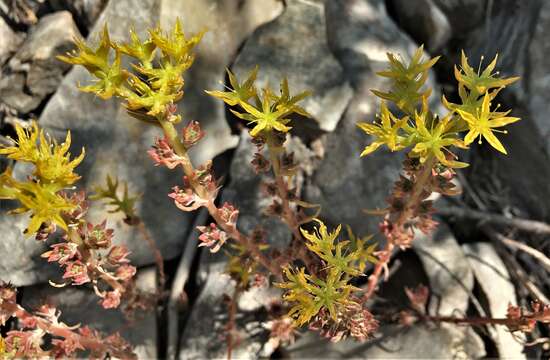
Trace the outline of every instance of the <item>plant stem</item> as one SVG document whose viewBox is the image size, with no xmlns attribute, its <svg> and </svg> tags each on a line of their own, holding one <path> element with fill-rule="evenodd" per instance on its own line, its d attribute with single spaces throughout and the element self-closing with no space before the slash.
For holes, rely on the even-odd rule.
<svg viewBox="0 0 550 360">
<path fill-rule="evenodd" d="M 232 352 L 236 342 L 235 341 L 234 334 L 236 334 L 236 325 L 237 303 L 240 292 L 238 286 L 236 286 L 233 295 L 229 300 L 228 307 L 228 321 L 226 326 L 227 356 L 227 360 L 231 360 L 232 356 Z"/>
<path fill-rule="evenodd" d="M 280 278 L 281 274 L 281 269 L 272 262 L 264 255 L 256 244 L 254 244 L 252 240 L 237 229 L 236 226 L 230 226 L 222 220 L 217 208 L 212 199 L 205 206 L 216 223 L 232 238 L 243 245 L 244 247 L 250 251 L 255 260 L 274 275 Z"/>
<path fill-rule="evenodd" d="M 205 206 L 219 227 L 224 231 L 232 238 L 248 249 L 256 261 L 278 278 L 281 278 L 281 269 L 273 263 L 263 254 L 259 248 L 251 239 L 240 232 L 235 226 L 231 226 L 222 220 L 214 201 L 214 199 L 210 199 L 207 191 L 202 185 L 195 181 L 194 177 L 195 169 L 185 147 L 179 138 L 177 130 L 172 123 L 162 118 L 158 118 L 168 141 L 175 151 L 177 155 L 181 157 L 183 170 L 189 181 L 190 185 L 197 194 L 202 198 L 208 200 Z"/>
<path fill-rule="evenodd" d="M 110 345 L 102 341 L 93 339 L 80 334 L 69 328 L 57 325 L 46 319 L 38 316 L 35 316 L 16 303 L 6 302 L 1 304 L 2 310 L 11 313 L 13 317 L 14 317 L 21 321 L 35 322 L 37 328 L 41 329 L 46 333 L 66 339 L 70 339 L 74 342 L 81 345 L 86 349 L 102 353 L 108 353 L 111 349 Z M 130 358 L 135 358 L 135 354 L 131 353 L 132 354 L 124 354 Z"/>
<path fill-rule="evenodd" d="M 203 198 L 207 196 L 205 189 L 195 180 L 193 176 L 195 169 L 184 145 L 179 138 L 178 133 L 176 129 L 172 123 L 164 119 L 159 117 L 159 121 L 166 137 L 169 143 L 174 149 L 177 155 L 181 157 L 182 161 L 182 165 L 184 172 L 188 179 L 192 187 L 197 193 L 197 194 Z"/>
<path fill-rule="evenodd" d="M 312 266 L 311 262 L 307 255 L 307 250 L 302 241 L 302 237 L 299 228 L 296 211 L 290 206 L 290 202 L 288 196 L 288 192 L 289 188 L 288 183 L 281 173 L 281 163 L 278 148 L 273 142 L 272 137 L 267 137 L 267 148 L 275 179 L 275 183 L 278 195 L 282 202 L 282 213 L 281 218 L 291 231 L 295 241 L 298 245 L 297 253 L 294 259 L 299 259 L 305 263 L 307 268 L 311 268 Z"/>
<path fill-rule="evenodd" d="M 137 227 L 149 246 L 155 257 L 155 261 L 157 266 L 158 274 L 159 278 L 157 282 L 157 295 L 162 297 L 162 294 L 166 280 L 166 277 L 164 269 L 164 261 L 161 253 L 147 228 L 141 218 L 138 218 L 139 220 Z"/>
<path fill-rule="evenodd" d="M 411 218 L 415 207 L 416 207 L 427 183 L 430 180 L 433 167 L 436 163 L 436 159 L 434 156 L 430 156 L 424 163 L 420 173 L 416 176 L 411 194 L 408 198 L 404 206 L 402 211 L 399 212 L 395 220 L 390 219 L 393 229 L 402 229 Z M 391 258 L 392 253 L 396 245 L 390 237 L 386 237 L 386 242 L 385 247 L 380 253 L 382 254 L 379 260 L 375 265 L 373 272 L 369 277 L 367 288 L 363 297 L 363 301 L 365 301 L 371 297 L 376 289 L 380 275 L 387 266 Z"/>
</svg>

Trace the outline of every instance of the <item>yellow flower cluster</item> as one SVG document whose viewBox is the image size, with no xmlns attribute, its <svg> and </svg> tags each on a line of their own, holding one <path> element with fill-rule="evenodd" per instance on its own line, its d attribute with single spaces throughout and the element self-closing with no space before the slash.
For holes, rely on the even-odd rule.
<svg viewBox="0 0 550 360">
<path fill-rule="evenodd" d="M 141 40 L 134 30 L 130 30 L 130 43 L 119 44 L 111 40 L 106 25 L 101 34 L 99 44 L 95 50 L 89 47 L 80 39 L 75 40 L 76 49 L 64 56 L 58 56 L 60 60 L 72 64 L 84 66 L 96 79 L 93 85 L 79 87 L 82 91 L 94 93 L 104 99 L 116 96 L 126 100 L 125 106 L 129 110 L 130 114 L 141 120 L 154 121 L 156 116 L 164 116 L 168 110 L 168 106 L 179 100 L 184 95 L 182 90 L 184 83 L 183 74 L 193 63 L 195 56 L 192 51 L 202 38 L 202 32 L 189 38 L 184 34 L 179 19 L 170 33 L 164 33 L 159 27 L 149 30 L 147 40 Z M 137 64 L 132 64 L 133 72 L 121 66 L 121 55 L 126 55 L 136 60 Z M 114 50 L 114 61 L 109 61 L 111 50 Z M 180 121 L 179 117 L 172 117 L 173 122 Z"/>
<path fill-rule="evenodd" d="M 227 91 L 205 91 L 210 95 L 221 99 L 226 103 L 231 106 L 239 105 L 244 111 L 244 113 L 235 110 L 231 110 L 233 114 L 242 119 L 247 121 L 254 126 L 250 132 L 251 136 L 256 137 L 263 133 L 277 131 L 285 133 L 292 128 L 286 125 L 290 122 L 288 116 L 295 113 L 305 116 L 310 116 L 303 108 L 296 104 L 311 94 L 306 91 L 294 96 L 290 96 L 288 81 L 286 78 L 282 80 L 280 87 L 280 95 L 276 95 L 269 87 L 263 88 L 260 94 L 254 85 L 259 67 L 255 67 L 250 73 L 247 79 L 241 84 L 232 72 L 227 70 L 230 82 L 232 88 Z"/>
<path fill-rule="evenodd" d="M 429 69 L 435 64 L 439 57 L 422 61 L 423 48 L 421 46 L 407 64 L 392 54 L 388 54 L 390 68 L 377 74 L 392 79 L 391 90 L 388 92 L 372 91 L 383 99 L 379 119 L 371 124 L 362 122 L 358 123 L 358 127 L 376 139 L 364 149 L 361 156 L 369 155 L 384 144 L 393 152 L 410 147 L 409 157 L 418 158 L 422 164 L 429 158 L 435 158 L 440 164 L 452 168 L 468 167 L 467 163 L 456 161 L 457 157 L 449 148 L 466 148 L 477 138 L 484 138 L 496 149 L 506 155 L 506 151 L 494 133 L 494 128 L 500 127 L 516 122 L 520 118 L 507 116 L 510 111 L 502 112 L 492 109 L 491 103 L 501 89 L 517 80 L 519 78 L 499 78 L 493 71 L 496 65 L 497 57 L 482 71 L 476 71 L 468 64 L 468 60 L 463 52 L 460 69 L 455 66 L 455 75 L 457 82 L 461 104 L 452 104 L 443 95 L 442 103 L 450 112 L 442 117 L 437 116 L 429 109 L 428 100 L 432 89 L 423 89 L 428 76 Z M 393 102 L 402 113 L 400 117 L 391 112 L 384 100 Z"/>
<path fill-rule="evenodd" d="M 306 240 L 308 249 L 317 255 L 326 267 L 326 276 L 322 278 L 311 274 L 306 274 L 303 268 L 293 271 L 288 267 L 284 269 L 285 282 L 277 284 L 278 287 L 285 289 L 284 300 L 294 304 L 287 315 L 295 320 L 295 326 L 300 326 L 310 321 L 324 307 L 335 321 L 340 308 L 353 302 L 351 294 L 359 289 L 349 283 L 352 277 L 362 274 L 368 261 L 374 264 L 377 260 L 373 254 L 377 244 L 367 246 L 366 242 L 371 238 L 358 239 L 349 231 L 350 240 L 336 241 L 341 230 L 341 226 L 330 232 L 322 221 L 315 219 L 319 226 L 312 232 L 300 229 Z"/>
<path fill-rule="evenodd" d="M 24 233 L 31 235 L 39 230 L 42 224 L 54 223 L 67 231 L 67 225 L 62 214 L 75 208 L 75 204 L 71 203 L 66 197 L 62 195 L 61 191 L 68 188 L 80 178 L 73 170 L 81 163 L 84 157 L 84 148 L 78 157 L 71 160 L 71 155 L 68 151 L 71 143 L 70 131 L 68 132 L 65 140 L 62 144 L 58 144 L 45 135 L 43 131 L 38 128 L 37 124 L 33 122 L 29 128 L 24 128 L 20 125 L 16 125 L 17 140 L 14 140 L 14 146 L 0 147 L 0 155 L 6 155 L 10 158 L 15 160 L 32 163 L 35 167 L 31 177 L 28 181 L 18 181 L 12 175 L 12 171 L 9 167 L 4 173 L 0 174 L 0 199 L 10 199 L 19 201 L 20 207 L 12 211 L 16 213 L 31 212 L 31 219 Z"/>
</svg>

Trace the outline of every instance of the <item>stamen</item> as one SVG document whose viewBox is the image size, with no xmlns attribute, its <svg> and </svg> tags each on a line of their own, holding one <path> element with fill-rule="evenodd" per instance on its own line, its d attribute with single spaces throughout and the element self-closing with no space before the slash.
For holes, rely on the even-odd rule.
<svg viewBox="0 0 550 360">
<path fill-rule="evenodd" d="M 481 68 L 481 67 L 484 60 L 484 55 L 481 55 L 480 61 L 477 73 L 479 76 Z"/>
<path fill-rule="evenodd" d="M 458 159 L 458 156 L 445 147 L 440 148 L 445 151 L 452 156 L 455 160 Z"/>
</svg>

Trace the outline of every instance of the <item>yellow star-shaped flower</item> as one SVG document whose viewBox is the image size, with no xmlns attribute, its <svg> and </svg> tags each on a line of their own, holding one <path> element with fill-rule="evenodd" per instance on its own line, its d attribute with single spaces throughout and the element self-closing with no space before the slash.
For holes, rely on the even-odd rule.
<svg viewBox="0 0 550 360">
<path fill-rule="evenodd" d="M 479 143 L 481 143 L 481 137 L 485 138 L 489 143 L 493 147 L 502 153 L 507 154 L 506 150 L 502 144 L 494 134 L 493 131 L 506 133 L 506 130 L 494 130 L 494 128 L 501 127 L 518 121 L 521 118 L 505 116 L 510 112 L 491 112 L 490 105 L 491 96 L 486 92 L 480 109 L 477 109 L 476 114 L 469 113 L 459 109 L 456 110 L 462 118 L 468 123 L 469 131 L 464 140 L 465 144 L 467 145 L 471 143 L 477 138 L 479 139 Z"/>
<path fill-rule="evenodd" d="M 362 122 L 357 124 L 358 127 L 368 134 L 373 136 L 376 138 L 374 142 L 367 146 L 361 154 L 361 156 L 365 156 L 375 151 L 381 146 L 385 144 L 392 151 L 402 150 L 403 147 L 401 143 L 404 138 L 398 134 L 399 132 L 408 121 L 408 117 L 406 117 L 399 119 L 391 113 L 384 102 L 381 102 L 381 108 L 380 121 L 372 124 Z"/>
</svg>

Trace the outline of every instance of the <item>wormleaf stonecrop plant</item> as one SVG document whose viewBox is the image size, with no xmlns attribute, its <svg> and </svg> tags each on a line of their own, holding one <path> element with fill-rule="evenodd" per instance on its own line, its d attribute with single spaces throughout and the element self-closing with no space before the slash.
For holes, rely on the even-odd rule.
<svg viewBox="0 0 550 360">
<path fill-rule="evenodd" d="M 287 134 L 292 128 L 292 119 L 295 114 L 307 117 L 307 113 L 299 104 L 309 93 L 291 94 L 287 80 L 282 78 L 278 93 L 267 87 L 259 89 L 254 85 L 259 68 L 252 69 L 246 80 L 241 82 L 228 70 L 231 87 L 223 91 L 206 91 L 209 95 L 219 98 L 228 104 L 235 115 L 251 126 L 250 133 L 256 148 L 252 165 L 256 173 L 266 173 L 268 180 L 263 185 L 264 192 L 274 200 L 265 213 L 279 218 L 288 226 L 293 235 L 289 250 L 284 252 L 269 249 L 264 229 L 257 229 L 250 234 L 244 234 L 237 227 L 239 210 L 231 203 L 215 204 L 220 187 L 211 169 L 211 161 L 195 167 L 187 151 L 205 135 L 197 121 L 187 121 L 179 132 L 175 126 L 182 121 L 175 104 L 182 96 L 183 74 L 193 62 L 193 50 L 203 34 L 186 37 L 178 20 L 169 34 L 158 28 L 150 30 L 146 39 L 141 39 L 132 30 L 130 44 L 117 44 L 111 40 L 106 27 L 102 33 L 97 49 L 93 49 L 81 42 L 76 42 L 77 50 L 59 59 L 74 64 L 84 66 L 96 79 L 93 84 L 81 87 L 84 92 L 92 91 L 102 98 L 121 97 L 129 113 L 137 119 L 161 127 L 165 136 L 156 140 L 149 153 L 155 165 L 184 170 L 182 182 L 174 186 L 168 195 L 181 211 L 191 211 L 206 207 L 214 222 L 205 226 L 198 226 L 200 245 L 215 253 L 224 247 L 230 257 L 228 272 L 237 282 L 239 292 L 253 285 L 275 280 L 278 287 L 287 289 L 286 300 L 299 302 L 288 315 L 294 319 L 294 326 L 304 325 L 314 319 L 319 329 L 343 336 L 350 334 L 365 339 L 377 323 L 369 313 L 362 309 L 357 298 L 351 294 L 360 290 L 351 285 L 352 278 L 362 273 L 368 261 L 374 261 L 374 247 L 364 239 L 337 240 L 337 231 L 329 242 L 327 228 L 320 221 L 317 236 L 308 233 L 300 227 L 310 222 L 318 215 L 319 206 L 299 200 L 295 181 L 298 168 L 292 153 L 287 152 L 285 147 Z M 121 58 L 124 54 L 133 62 L 130 68 L 121 68 Z M 112 63 L 109 53 L 114 53 Z"/>
<path fill-rule="evenodd" d="M 27 129 L 18 124 L 16 128 L 17 138 L 12 146 L 0 147 L 0 153 L 11 159 L 32 164 L 33 170 L 24 181 L 17 179 L 10 168 L 0 175 L 0 199 L 16 200 L 18 207 L 12 213 L 30 213 L 30 220 L 24 232 L 27 237 L 34 236 L 39 241 L 45 241 L 49 238 L 60 240 L 41 256 L 49 262 L 56 262 L 64 271 L 61 282 L 49 282 L 56 287 L 91 284 L 103 307 L 107 309 L 118 307 L 123 297 L 133 292 L 132 279 L 137 269 L 129 264 L 128 251 L 125 247 L 112 244 L 113 230 L 107 228 L 106 221 L 94 225 L 84 219 L 89 205 L 84 191 L 75 191 L 73 186 L 80 177 L 74 171 L 84 158 L 84 150 L 74 159 L 68 151 L 71 143 L 71 135 L 68 131 L 65 141 L 60 144 L 50 138 L 33 121 Z M 4 325 L 9 318 L 16 317 L 23 329 L 9 331 L 2 343 L 4 354 L 0 353 L 0 358 L 22 357 L 73 356 L 80 351 L 87 351 L 100 357 L 109 354 L 116 356 L 134 357 L 130 347 L 116 334 L 104 339 L 99 334 L 87 328 L 69 327 L 58 320 L 60 314 L 55 308 L 44 306 L 36 313 L 31 313 L 15 303 L 15 289 L 0 281 L 0 326 Z M 44 347 L 45 335 L 54 336 L 48 349 Z"/>
<path fill-rule="evenodd" d="M 45 135 L 44 131 L 38 128 L 37 123 L 32 123 L 29 128 L 24 128 L 20 125 L 16 126 L 17 139 L 12 146 L 0 148 L 0 153 L 14 160 L 31 163 L 34 169 L 24 182 L 13 177 L 12 169 L 8 168 L 0 177 L 0 199 L 16 200 L 20 205 L 12 213 L 30 213 L 30 220 L 24 232 L 27 236 L 35 235 L 36 240 L 45 241 L 59 228 L 62 232 L 61 242 L 51 245 L 51 250 L 41 255 L 49 262 L 56 262 L 64 269 L 63 283 L 51 283 L 56 286 L 92 284 L 102 303 L 105 308 L 117 308 L 121 297 L 136 271 L 135 267 L 129 265 L 128 251 L 125 247 L 112 244 L 113 230 L 106 227 L 106 220 L 99 224 L 92 224 L 85 219 L 88 203 L 85 192 L 72 192 L 74 183 L 80 178 L 73 170 L 84 159 L 84 149 L 78 157 L 72 159 L 68 151 L 71 143 L 71 136 L 69 131 L 62 145 Z"/>
<path fill-rule="evenodd" d="M 382 248 L 369 236 L 358 237 L 348 228 L 347 234 L 341 236 L 341 225 L 331 230 L 319 219 L 320 207 L 300 199 L 296 174 L 300 171 L 293 154 L 287 150 L 287 139 L 297 115 L 310 117 L 299 103 L 310 94 L 306 91 L 292 96 L 287 79 L 280 80 L 279 92 L 267 87 L 259 89 L 255 83 L 259 69 L 254 67 L 243 82 L 228 70 L 229 86 L 223 91 L 205 91 L 210 95 L 224 101 L 235 115 L 249 126 L 249 133 L 256 148 L 251 164 L 256 173 L 263 174 L 263 190 L 272 200 L 265 214 L 281 219 L 293 236 L 288 248 L 282 251 L 270 248 L 266 229 L 258 228 L 246 235 L 238 227 L 239 208 L 230 203 L 216 204 L 221 185 L 212 170 L 212 160 L 196 167 L 187 152 L 205 136 L 199 121 L 182 119 L 177 113 L 176 102 L 183 97 L 184 74 L 194 61 L 194 49 L 200 42 L 202 33 L 187 37 L 178 20 L 170 32 L 154 27 L 142 39 L 131 29 L 129 43 L 112 42 L 106 26 L 95 49 L 77 39 L 75 50 L 59 60 L 85 67 L 95 79 L 90 85 L 80 86 L 81 91 L 94 93 L 102 99 L 121 98 L 129 114 L 137 119 L 162 129 L 163 137 L 156 139 L 148 153 L 155 164 L 172 170 L 181 169 L 183 176 L 167 195 L 179 210 L 188 212 L 206 208 L 213 221 L 197 228 L 199 244 L 212 252 L 225 251 L 229 258 L 227 271 L 237 284 L 230 306 L 229 324 L 226 328 L 229 354 L 234 340 L 233 331 L 237 298 L 241 292 L 253 286 L 273 285 L 283 290 L 284 315 L 271 310 L 271 343 L 280 344 L 293 340 L 299 327 L 307 326 L 335 342 L 349 336 L 361 340 L 370 339 L 380 324 L 369 309 L 369 303 L 394 249 L 410 247 L 416 229 L 428 233 L 438 224 L 431 217 L 434 210 L 428 198 L 433 191 L 450 196 L 457 193 L 453 183 L 454 169 L 468 166 L 453 151 L 467 149 L 474 140 L 485 140 L 501 153 L 507 152 L 493 132 L 506 131 L 498 129 L 519 120 L 493 105 L 498 92 L 517 78 L 501 79 L 494 71 L 496 58 L 483 70 L 473 71 L 463 53 L 461 66 L 455 69 L 460 102 L 455 104 L 442 97 L 447 114 L 436 114 L 430 110 L 428 101 L 431 91 L 426 85 L 430 69 L 439 58 L 423 61 L 423 47 L 419 48 L 408 64 L 389 53 L 389 69 L 378 74 L 391 79 L 391 87 L 388 92 L 373 91 L 382 100 L 378 119 L 371 123 L 359 123 L 358 127 L 374 138 L 361 155 L 366 156 L 385 145 L 392 151 L 408 151 L 402 174 L 395 184 L 380 227 L 384 239 Z M 68 268 L 66 278 L 76 283 L 103 281 L 112 287 L 107 293 L 96 287 L 106 307 L 118 305 L 120 285 L 136 271 L 127 264 L 127 252 L 119 247 L 112 247 L 107 257 L 101 260 L 115 267 L 114 274 L 97 265 L 92 248 L 109 248 L 112 234 L 103 223 L 96 225 L 86 224 L 81 216 L 85 212 L 84 195 L 66 195 L 65 191 L 79 177 L 71 172 L 82 158 L 71 160 L 68 151 L 69 136 L 64 144 L 58 145 L 47 138 L 34 125 L 29 131 L 19 127 L 17 146 L 0 150 L 12 158 L 33 163 L 37 169 L 27 183 L 17 182 L 9 171 L 2 175 L 0 193 L 3 198 L 18 199 L 22 205 L 18 212 L 30 211 L 34 216 L 27 232 L 37 232 L 42 239 L 57 226 L 66 231 L 65 242 L 44 256 Z M 107 188 L 96 190 L 96 197 L 108 200 L 116 209 L 125 212 L 128 224 L 135 222 L 134 199 L 125 194 L 122 198 L 116 196 L 116 181 L 108 180 Z M 358 279 L 367 276 L 366 287 L 359 287 Z M 122 67 L 122 56 L 130 60 L 130 67 Z"/>
<path fill-rule="evenodd" d="M 369 278 L 369 286 L 363 298 L 368 299 L 374 292 L 380 275 L 387 266 L 392 252 L 396 246 L 402 249 L 409 247 L 413 239 L 415 228 L 427 234 L 438 224 L 430 217 L 434 211 L 431 201 L 426 199 L 434 192 L 449 196 L 457 193 L 451 181 L 455 174 L 454 169 L 466 167 L 467 163 L 459 161 L 454 149 L 467 149 L 476 138 L 481 143 L 483 137 L 493 148 L 506 155 L 506 150 L 493 132 L 506 133 L 506 130 L 494 130 L 513 123 L 521 119 L 508 116 L 510 111 L 498 111 L 499 105 L 494 106 L 494 100 L 499 92 L 519 78 L 499 78 L 498 73 L 494 73 L 497 57 L 483 70 L 474 71 L 463 51 L 460 68 L 455 66 L 455 76 L 458 83 L 458 92 L 461 102 L 456 104 L 449 102 L 443 95 L 442 102 L 448 113 L 443 115 L 436 114 L 429 109 L 428 100 L 431 90 L 423 90 L 430 69 L 439 58 L 422 61 L 423 48 L 419 47 L 408 65 L 389 53 L 390 68 L 378 74 L 391 80 L 391 88 L 388 92 L 372 91 L 382 99 L 381 110 L 378 120 L 371 123 L 358 123 L 359 128 L 375 139 L 360 155 L 366 156 L 385 144 L 391 151 L 408 151 L 403 167 L 404 173 L 396 183 L 388 201 L 384 219 L 380 226 L 386 240 L 385 248 L 378 253 L 379 260 Z M 390 111 L 384 100 L 394 103 L 400 112 L 395 114 Z"/>
</svg>

